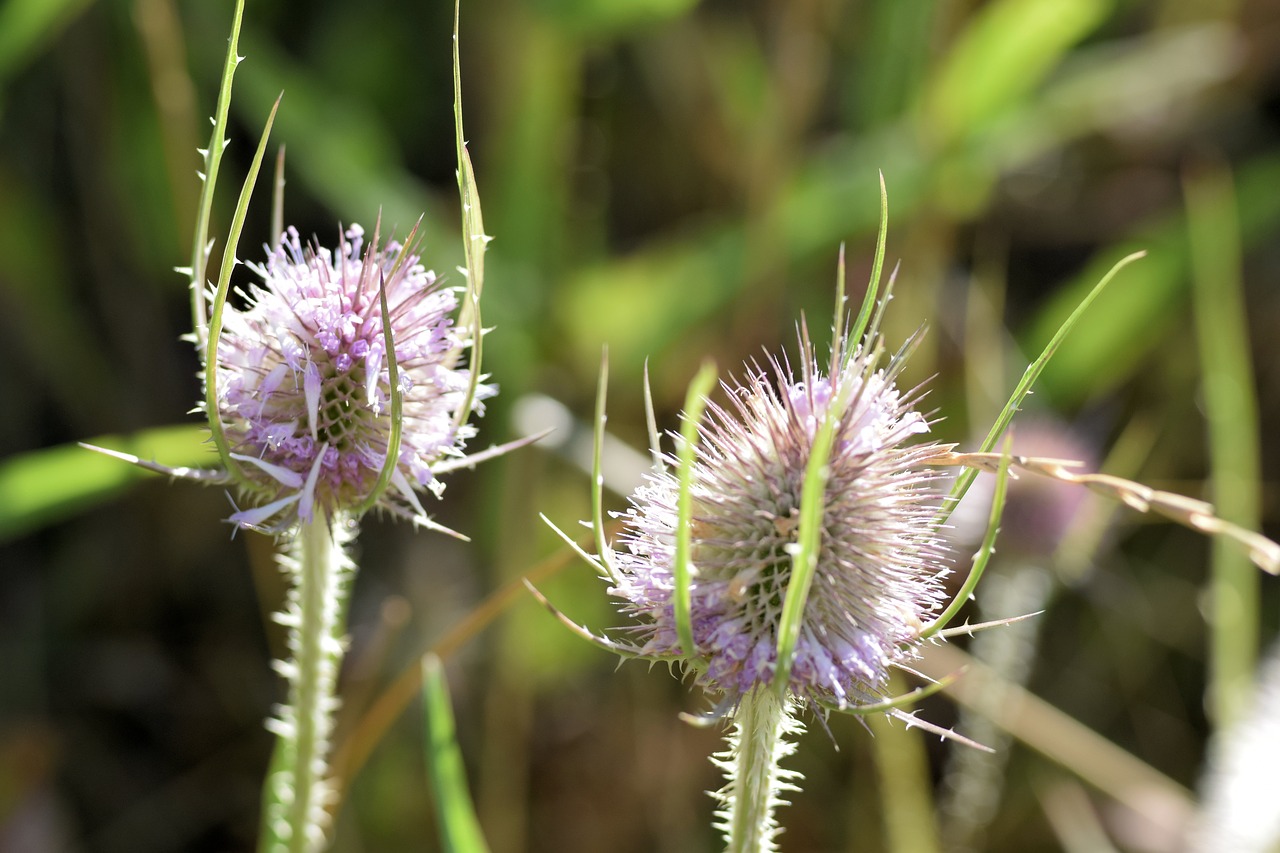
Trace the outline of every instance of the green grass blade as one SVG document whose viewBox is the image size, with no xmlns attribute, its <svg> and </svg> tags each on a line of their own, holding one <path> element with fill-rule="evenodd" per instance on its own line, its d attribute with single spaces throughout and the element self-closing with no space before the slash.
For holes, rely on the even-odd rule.
<svg viewBox="0 0 1280 853">
<path fill-rule="evenodd" d="M 473 807 L 468 789 L 464 763 L 457 743 L 455 725 L 450 696 L 441 661 L 435 654 L 426 654 L 422 660 L 424 713 L 427 740 L 425 754 L 427 769 L 433 785 L 442 848 L 449 853 L 484 853 L 488 848 Z"/>
<path fill-rule="evenodd" d="M 885 836 L 883 850 L 887 853 L 938 853 L 942 850 L 935 814 L 929 758 L 922 730 L 901 726 L 884 712 L 869 716 L 868 721 L 871 732 L 870 746 L 875 768 L 875 786 L 879 794 L 878 804 Z M 896 692 L 902 689 L 903 677 L 895 672 L 887 689 Z"/>
<path fill-rule="evenodd" d="M 897 120 L 917 102 L 922 84 L 936 60 L 933 49 L 936 45 L 938 16 L 943 5 L 942 0 L 913 0 L 909 2 L 873 3 L 866 8 L 860 26 L 862 33 L 859 54 L 852 67 L 850 81 L 856 94 L 856 128 L 859 132 Z"/>
<path fill-rule="evenodd" d="M 1109 4 L 1106 0 L 1000 0 L 987 4 L 974 14 L 933 77 L 925 98 L 927 123 L 943 142 L 950 142 L 988 123 L 994 116 L 1024 100 L 1074 45 L 1105 21 Z"/>
<path fill-rule="evenodd" d="M 1219 518 L 1255 531 L 1261 524 L 1261 507 L 1259 414 L 1249 348 L 1248 323 L 1243 297 L 1240 236 L 1231 176 L 1221 167 L 1208 167 L 1188 172 L 1185 182 L 1193 297 L 1208 430 L 1212 499 Z M 1215 727 L 1225 729 L 1245 711 L 1251 696 L 1260 636 L 1260 577 L 1247 557 L 1221 536 L 1213 540 L 1210 606 L 1210 667 L 1208 704 Z"/>
<path fill-rule="evenodd" d="M 0 543 L 57 522 L 120 493 L 132 484 L 153 474 L 74 445 L 62 445 L 10 457 L 0 463 Z M 219 458 L 211 452 L 204 429 L 193 424 L 155 428 L 124 436 L 102 436 L 89 439 L 88 443 L 155 460 L 170 467 L 214 467 Z"/>
<path fill-rule="evenodd" d="M 717 375 L 715 365 L 708 361 L 702 366 L 689 386 L 685 402 L 680 445 L 678 449 L 678 488 L 674 578 L 674 610 L 678 636 L 683 654 L 693 657 L 696 651 L 691 624 L 691 551 L 693 502 L 691 493 L 694 460 L 700 425 L 704 414 L 708 396 L 714 387 Z"/>
</svg>

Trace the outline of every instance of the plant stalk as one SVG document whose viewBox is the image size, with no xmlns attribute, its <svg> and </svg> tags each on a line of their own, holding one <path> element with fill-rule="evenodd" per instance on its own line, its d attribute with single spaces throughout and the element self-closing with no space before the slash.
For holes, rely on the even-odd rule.
<svg viewBox="0 0 1280 853">
<path fill-rule="evenodd" d="M 280 736 L 280 760 L 272 783 L 274 795 L 268 849 L 274 853 L 312 853 L 323 848 L 326 837 L 331 786 L 328 779 L 330 739 L 338 706 L 336 691 L 338 673 L 345 648 L 344 629 L 347 599 L 354 566 L 344 550 L 352 535 L 344 516 L 327 516 L 318 510 L 315 519 L 299 527 L 290 557 L 282 557 L 281 564 L 293 582 L 284 612 L 276 618 L 289 629 L 288 642 L 289 659 L 276 665 L 289 682 L 289 703 L 268 726 Z"/>
<path fill-rule="evenodd" d="M 1261 525 L 1260 446 L 1256 384 L 1251 362 L 1248 316 L 1243 295 L 1240 238 L 1233 181 L 1225 166 L 1208 161 L 1196 168 L 1189 169 L 1184 179 L 1193 276 L 1193 294 L 1208 434 L 1212 497 L 1219 519 L 1256 531 Z M 1260 578 L 1247 559 L 1220 538 L 1212 550 L 1208 709 L 1216 731 L 1229 728 L 1250 706 L 1260 641 Z"/>
<path fill-rule="evenodd" d="M 797 789 L 789 780 L 797 778 L 797 773 L 781 768 L 781 760 L 794 752 L 795 744 L 787 736 L 800 733 L 802 726 L 792 715 L 794 704 L 790 696 L 782 697 L 767 684 L 756 687 L 742 698 L 734 717 L 734 728 L 726 751 L 715 756 L 713 762 L 725 772 L 726 784 L 716 795 L 723 805 L 718 814 L 718 826 L 726 836 L 726 853 L 763 853 L 775 850 L 774 839 L 778 832 L 774 811 L 785 802 L 779 795 L 781 791 Z"/>
</svg>

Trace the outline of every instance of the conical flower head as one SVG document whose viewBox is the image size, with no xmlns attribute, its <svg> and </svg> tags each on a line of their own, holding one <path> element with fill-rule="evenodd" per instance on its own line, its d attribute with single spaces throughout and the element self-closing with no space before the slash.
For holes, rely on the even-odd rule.
<svg viewBox="0 0 1280 853">
<path fill-rule="evenodd" d="M 357 507 L 376 487 L 392 440 L 391 390 L 380 290 L 384 288 L 402 400 L 400 447 L 390 486 L 378 505 L 404 516 L 425 518 L 415 489 L 442 490 L 431 469 L 443 456 L 456 455 L 473 430 L 459 414 L 460 407 L 482 408 L 479 401 L 493 391 L 483 386 L 472 396 L 470 374 L 459 362 L 471 339 L 452 323 L 458 297 L 398 243 L 366 246 L 360 226 L 348 228 L 335 253 L 317 245 L 304 247 L 292 227 L 262 265 L 249 264 L 264 282 L 249 289 L 243 310 L 228 304 L 218 350 L 217 407 L 231 453 L 255 495 L 255 506 L 231 516 L 238 524 L 283 529 L 297 520 L 308 521 L 317 508 L 329 512 Z"/>
<path fill-rule="evenodd" d="M 805 472 L 820 424 L 834 405 L 834 442 L 828 463 L 820 549 L 788 683 L 793 694 L 827 706 L 844 707 L 881 696 L 890 667 L 913 656 L 923 624 L 945 601 L 943 552 L 937 529 L 938 479 L 928 464 L 951 448 L 917 440 L 930 426 L 895 384 L 901 357 L 877 370 L 877 350 L 856 352 L 833 376 L 822 375 L 810 349 L 803 345 L 804 371 L 796 378 L 788 363 L 770 360 L 770 372 L 751 364 L 745 382 L 723 386 L 730 400 L 728 408 L 709 403 L 692 466 L 691 624 L 695 648 L 686 658 L 702 685 L 735 699 L 774 678 L 779 624 L 792 570 Z M 673 604 L 678 481 L 674 471 L 653 474 L 635 494 L 625 515 L 624 549 L 613 555 L 619 580 L 612 592 L 627 601 L 626 609 L 643 618 L 641 655 L 660 657 L 681 655 Z"/>
</svg>

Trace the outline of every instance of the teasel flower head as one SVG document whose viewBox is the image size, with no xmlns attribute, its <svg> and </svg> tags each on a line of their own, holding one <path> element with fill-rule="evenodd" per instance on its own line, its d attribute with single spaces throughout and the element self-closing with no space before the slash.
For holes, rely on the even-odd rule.
<svg viewBox="0 0 1280 853">
<path fill-rule="evenodd" d="M 593 641 L 623 656 L 677 664 L 717 703 L 710 714 L 690 722 L 730 721 L 726 749 L 713 757 L 726 782 L 716 793 L 716 822 L 731 853 L 777 850 L 777 810 L 798 787 L 799 774 L 782 766 L 802 728 L 795 715 L 800 706 L 861 714 L 882 712 L 945 737 L 968 740 L 910 715 L 900 707 L 924 692 L 891 698 L 890 672 L 915 658 L 922 643 L 940 633 L 956 604 L 946 605 L 941 466 L 951 464 L 953 446 L 929 441 L 930 420 L 919 408 L 921 388 L 903 390 L 898 381 L 919 336 L 888 358 L 878 329 L 889 294 L 876 303 L 879 259 L 861 312 L 849 332 L 845 327 L 842 253 L 829 361 L 819 361 L 802 320 L 797 370 L 781 356 L 747 364 L 743 378 L 720 383 L 725 404 L 710 400 L 716 372 L 707 364 L 690 385 L 675 454 L 662 454 L 650 396 L 646 400 L 654 468 L 630 498 L 615 545 L 608 543 L 603 522 L 601 465 L 607 370 L 602 370 L 597 407 L 593 521 L 598 551 L 594 556 L 573 545 L 608 582 L 630 620 L 625 641 L 597 635 L 571 622 L 531 587 L 558 618 Z"/>
<path fill-rule="evenodd" d="M 417 494 L 422 489 L 438 495 L 444 486 L 435 476 L 439 461 L 461 456 L 461 447 L 474 433 L 465 416 L 480 411 L 492 388 L 474 382 L 461 357 L 472 344 L 471 332 L 454 325 L 458 296 L 422 265 L 416 253 L 395 242 L 366 244 L 362 228 L 351 225 L 334 252 L 317 244 L 303 245 L 296 230 L 290 227 L 264 263 L 248 265 L 263 281 L 243 292 L 244 308 L 226 304 L 216 366 L 207 367 L 206 377 L 216 370 L 216 412 L 232 462 L 238 465 L 242 489 L 253 503 L 230 518 L 238 525 L 283 530 L 322 511 L 327 514 L 356 508 L 377 491 L 389 450 L 398 445 L 396 462 L 376 506 L 407 518 L 427 520 Z M 400 411 L 393 412 L 393 375 L 399 391 Z M 394 342 L 394 365 L 388 357 L 387 337 Z"/>
<path fill-rule="evenodd" d="M 891 666 L 912 657 L 921 629 L 945 600 L 943 550 L 938 530 L 939 478 L 929 463 L 952 448 L 921 439 L 930 431 L 927 417 L 916 409 L 920 394 L 903 391 L 896 385 L 906 354 L 883 361 L 878 340 L 852 351 L 842 339 L 826 373 L 802 333 L 799 375 L 787 361 L 770 357 L 766 367 L 750 363 L 743 381 L 721 383 L 728 405 L 708 403 L 691 466 L 690 617 L 694 649 L 681 649 L 673 601 L 679 481 L 671 466 L 653 473 L 632 497 L 614 563 L 618 576 L 612 591 L 641 622 L 635 629 L 642 656 L 685 656 L 702 686 L 734 698 L 773 681 L 783 604 L 792 576 L 802 492 L 816 435 L 825 418 L 831 417 L 833 433 L 822 513 L 820 548 L 790 671 L 789 691 L 815 703 L 843 708 L 881 696 Z"/>
</svg>

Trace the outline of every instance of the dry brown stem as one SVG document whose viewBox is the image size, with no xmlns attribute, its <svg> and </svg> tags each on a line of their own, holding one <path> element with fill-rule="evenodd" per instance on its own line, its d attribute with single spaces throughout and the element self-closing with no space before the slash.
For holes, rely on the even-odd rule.
<svg viewBox="0 0 1280 853">
<path fill-rule="evenodd" d="M 1261 534 L 1216 517 L 1212 504 L 1174 493 L 1158 490 L 1133 481 L 1105 474 L 1076 471 L 1083 463 L 1070 460 L 1012 455 L 1009 460 L 1011 468 L 1086 487 L 1106 497 L 1120 501 L 1138 512 L 1158 514 L 1199 532 L 1215 536 L 1224 536 L 1238 542 L 1246 548 L 1252 561 L 1263 570 L 1273 575 L 1280 574 L 1280 545 Z M 994 473 L 998 470 L 1002 457 L 1000 453 L 961 453 L 953 452 L 933 460 L 933 464 L 963 466 Z"/>
</svg>

